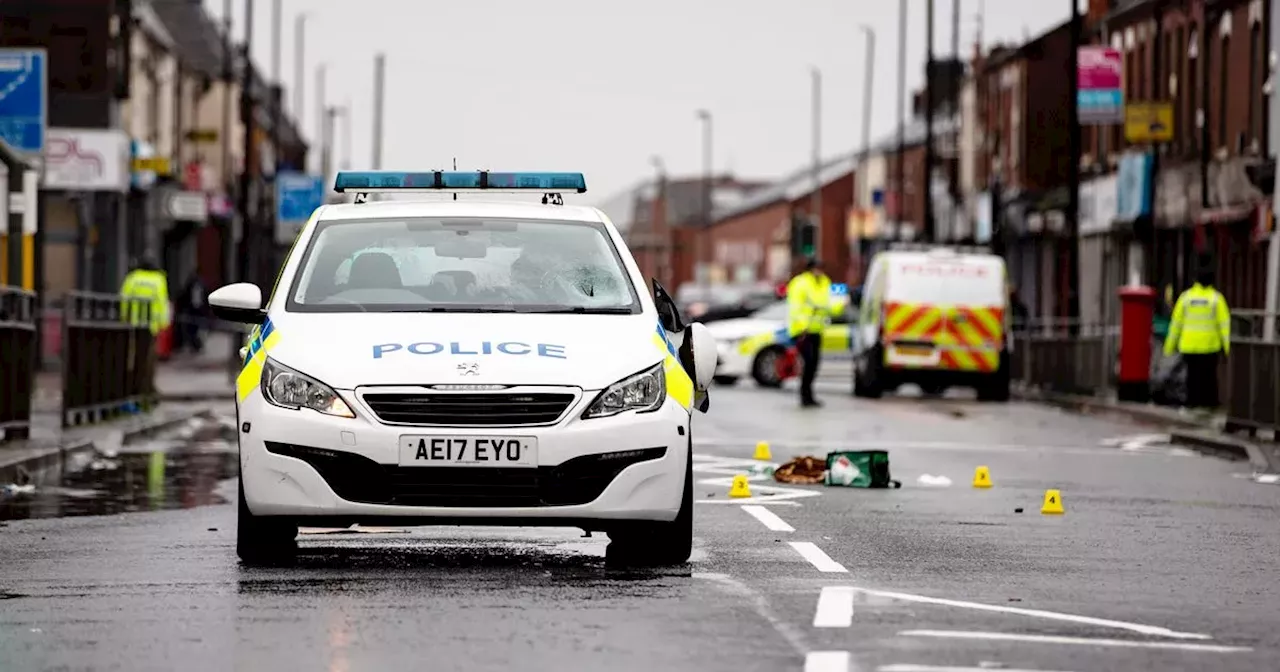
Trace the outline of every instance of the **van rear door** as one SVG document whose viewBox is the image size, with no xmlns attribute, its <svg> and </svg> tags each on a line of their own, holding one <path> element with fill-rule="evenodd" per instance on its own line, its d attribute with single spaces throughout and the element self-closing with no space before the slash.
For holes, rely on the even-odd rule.
<svg viewBox="0 0 1280 672">
<path fill-rule="evenodd" d="M 909 256 L 895 263 L 887 289 L 884 338 L 888 363 L 911 367 L 984 372 L 997 370 L 1002 346 L 1005 297 L 1003 263 L 997 257 L 926 254 Z"/>
</svg>

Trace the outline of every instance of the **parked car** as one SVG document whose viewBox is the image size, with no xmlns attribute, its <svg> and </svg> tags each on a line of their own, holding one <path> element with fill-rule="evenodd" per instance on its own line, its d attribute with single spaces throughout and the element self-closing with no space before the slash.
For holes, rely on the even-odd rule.
<svg viewBox="0 0 1280 672">
<path fill-rule="evenodd" d="M 777 388 L 786 380 L 797 375 L 799 362 L 792 340 L 787 332 L 788 307 L 786 301 L 777 301 L 745 318 L 720 321 L 706 327 L 716 341 L 718 353 L 715 383 L 722 385 L 735 385 L 740 378 L 749 375 L 762 387 Z M 847 295 L 838 295 L 834 300 L 845 304 L 845 309 L 834 317 L 832 323 L 823 333 L 822 346 L 824 356 L 846 356 L 852 353 L 856 334 L 851 323 L 855 316 Z"/>
</svg>

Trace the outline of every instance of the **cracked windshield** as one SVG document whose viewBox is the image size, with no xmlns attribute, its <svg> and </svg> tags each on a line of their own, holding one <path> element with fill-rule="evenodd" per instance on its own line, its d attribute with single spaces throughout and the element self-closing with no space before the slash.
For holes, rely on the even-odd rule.
<svg viewBox="0 0 1280 672">
<path fill-rule="evenodd" d="M 512 310 L 524 312 L 572 309 L 628 313 L 637 303 L 629 280 L 604 227 L 568 222 L 464 219 L 396 221 L 337 220 L 320 226 L 306 255 L 293 297 L 295 310 L 324 312 L 433 311 L 478 312 Z"/>
<path fill-rule="evenodd" d="M 1280 239 L 1276 168 L 1280 147 L 1280 0 L 573 0 L 454 2 L 384 0 L 7 0 L 0 2 L 0 672 L 446 671 L 473 672 L 1276 672 L 1280 659 Z"/>
</svg>

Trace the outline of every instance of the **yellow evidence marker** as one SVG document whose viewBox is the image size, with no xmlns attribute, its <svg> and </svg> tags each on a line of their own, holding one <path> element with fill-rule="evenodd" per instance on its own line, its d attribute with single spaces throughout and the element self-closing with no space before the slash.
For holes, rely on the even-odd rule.
<svg viewBox="0 0 1280 672">
<path fill-rule="evenodd" d="M 762 441 L 756 444 L 753 459 L 763 461 L 771 461 L 772 459 L 771 451 L 768 442 Z"/>
<path fill-rule="evenodd" d="M 750 498 L 752 495 L 749 488 L 748 479 L 746 475 L 739 474 L 734 476 L 728 496 L 731 498 Z"/>
<path fill-rule="evenodd" d="M 987 466 L 978 466 L 975 470 L 974 480 L 973 478 L 973 488 L 991 488 L 993 484 L 991 480 L 990 471 Z"/>
<path fill-rule="evenodd" d="M 1041 510 L 1041 514 L 1052 515 L 1064 514 L 1065 512 L 1063 507 L 1062 498 L 1059 490 L 1051 489 L 1045 492 L 1043 505 Z"/>
</svg>

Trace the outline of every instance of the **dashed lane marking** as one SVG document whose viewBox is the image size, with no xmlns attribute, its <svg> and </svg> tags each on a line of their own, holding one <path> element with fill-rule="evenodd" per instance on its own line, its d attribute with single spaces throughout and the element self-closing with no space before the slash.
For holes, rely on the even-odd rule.
<svg viewBox="0 0 1280 672">
<path fill-rule="evenodd" d="M 849 586 L 831 586 L 822 588 L 813 623 L 814 627 L 836 628 L 843 627 L 848 627 L 852 625 L 854 609 L 854 588 Z"/>
<path fill-rule="evenodd" d="M 908 664 L 897 663 L 890 666 L 880 666 L 876 668 L 876 672 L 991 672 L 993 668 L 1001 672 L 1056 672 L 1051 669 L 1026 669 L 1007 667 L 959 667 L 937 666 L 915 666 Z"/>
<path fill-rule="evenodd" d="M 813 542 L 788 542 L 795 550 L 821 572 L 830 573 L 847 573 L 847 568 L 832 559 Z"/>
<path fill-rule="evenodd" d="M 753 516 L 768 528 L 769 530 L 781 532 L 795 532 L 794 528 L 764 506 L 754 505 L 742 505 L 742 510 Z"/>
<path fill-rule="evenodd" d="M 851 656 L 848 651 L 813 651 L 806 654 L 804 668 L 804 672 L 845 672 L 849 670 Z"/>
<path fill-rule="evenodd" d="M 910 630 L 899 632 L 899 636 L 1003 641 L 1049 644 L 1083 645 L 1105 647 L 1117 647 L 1163 649 L 1218 653 L 1236 653 L 1253 651 L 1248 647 L 1208 644 L 1198 644 L 1182 642 L 1142 641 L 1077 637 L 1033 635 L 991 632 L 930 630 Z"/>
<path fill-rule="evenodd" d="M 1009 614 L 1124 630 L 1145 635 L 1177 639 L 1208 640 L 1213 638 L 1204 634 L 1179 632 L 1163 627 L 1040 610 L 1015 607 L 1001 606 L 931 597 L 911 594 L 852 587 L 853 591 L 875 596 L 903 601 L 930 604 Z"/>
</svg>

